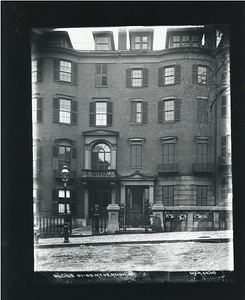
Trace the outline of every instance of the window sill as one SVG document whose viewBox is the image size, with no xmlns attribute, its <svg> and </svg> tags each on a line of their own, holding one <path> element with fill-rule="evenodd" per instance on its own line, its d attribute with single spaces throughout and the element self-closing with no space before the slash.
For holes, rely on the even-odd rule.
<svg viewBox="0 0 245 300">
<path fill-rule="evenodd" d="M 101 85 L 102 86 L 96 85 L 95 88 L 108 88 L 108 86 L 106 85 L 103 86 Z"/>
<path fill-rule="evenodd" d="M 132 126 L 136 125 L 141 126 L 144 124 L 142 123 L 131 123 Z"/>
</svg>

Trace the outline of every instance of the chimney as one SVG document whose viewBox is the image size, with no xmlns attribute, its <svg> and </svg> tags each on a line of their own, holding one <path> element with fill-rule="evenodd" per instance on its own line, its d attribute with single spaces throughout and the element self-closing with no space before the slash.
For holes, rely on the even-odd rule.
<svg viewBox="0 0 245 300">
<path fill-rule="evenodd" d="M 124 28 L 119 28 L 118 35 L 118 50 L 127 50 L 127 30 Z"/>
</svg>

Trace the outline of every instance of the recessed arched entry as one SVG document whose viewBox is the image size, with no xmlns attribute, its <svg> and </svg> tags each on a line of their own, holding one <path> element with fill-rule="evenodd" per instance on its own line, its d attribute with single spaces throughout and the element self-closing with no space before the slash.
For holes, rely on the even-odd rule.
<svg viewBox="0 0 245 300">
<path fill-rule="evenodd" d="M 101 142 L 100 143 L 96 143 L 92 148 L 91 157 L 91 166 L 92 170 L 109 170 L 111 167 L 111 150 L 109 146 L 105 143 Z"/>
</svg>

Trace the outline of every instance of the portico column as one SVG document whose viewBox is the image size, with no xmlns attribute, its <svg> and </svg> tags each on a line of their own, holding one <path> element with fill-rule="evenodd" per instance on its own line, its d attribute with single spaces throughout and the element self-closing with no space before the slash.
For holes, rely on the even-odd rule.
<svg viewBox="0 0 245 300">
<path fill-rule="evenodd" d="M 90 154 L 90 146 L 89 144 L 85 144 L 85 169 L 87 170 L 91 169 L 91 165 Z"/>
<path fill-rule="evenodd" d="M 121 184 L 121 198 L 120 202 L 123 204 L 125 204 L 125 186 Z"/>
<path fill-rule="evenodd" d="M 87 219 L 89 218 L 89 202 L 88 195 L 89 197 L 88 192 L 88 187 L 87 183 L 83 183 L 84 191 L 84 218 Z"/>
<path fill-rule="evenodd" d="M 113 144 L 111 147 L 111 168 L 112 170 L 116 170 L 116 156 L 117 144 Z"/>
<path fill-rule="evenodd" d="M 153 204 L 154 202 L 154 185 L 150 185 L 149 188 L 149 204 Z"/>
</svg>

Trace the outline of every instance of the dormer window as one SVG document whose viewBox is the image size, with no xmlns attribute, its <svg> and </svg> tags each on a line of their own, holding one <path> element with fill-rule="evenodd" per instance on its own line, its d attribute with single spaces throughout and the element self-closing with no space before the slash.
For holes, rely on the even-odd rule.
<svg viewBox="0 0 245 300">
<path fill-rule="evenodd" d="M 115 50 L 113 35 L 113 33 L 109 31 L 105 31 L 103 32 L 93 32 L 94 39 L 95 43 L 95 50 L 104 51 L 111 50 Z"/>
<path fill-rule="evenodd" d="M 138 31 L 133 31 L 133 30 L 129 32 L 130 44 L 130 50 L 152 50 L 153 48 L 153 30 L 149 29 L 150 30 Z"/>
<path fill-rule="evenodd" d="M 174 32 L 167 37 L 167 46 L 168 48 L 187 47 L 198 47 L 202 45 L 202 43 L 203 33 L 201 32 L 198 34 L 194 32 L 191 33 L 191 32 L 180 33 Z"/>
</svg>

